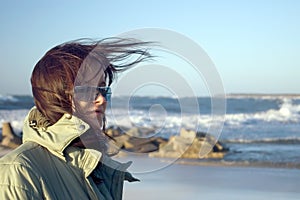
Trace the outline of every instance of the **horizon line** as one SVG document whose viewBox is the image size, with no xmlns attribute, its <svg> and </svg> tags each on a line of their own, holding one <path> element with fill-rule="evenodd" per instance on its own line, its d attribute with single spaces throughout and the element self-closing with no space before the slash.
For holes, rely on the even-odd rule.
<svg viewBox="0 0 300 200">
<path fill-rule="evenodd" d="M 202 95 L 184 96 L 180 96 L 180 98 L 184 98 L 197 97 L 214 97 L 223 96 L 227 97 L 234 96 L 275 96 L 285 96 L 289 97 L 296 96 L 300 96 L 300 93 L 268 93 L 254 92 L 250 93 L 236 92 L 231 92 L 229 93 L 220 94 L 210 95 Z M 135 95 L 133 96 L 140 97 L 165 97 L 174 98 L 177 96 L 159 95 L 150 95 L 144 94 L 146 95 Z M 19 96 L 29 96 L 33 97 L 33 95 L 31 94 L 1 94 L 0 92 L 0 97 Z M 113 95 L 112 98 L 115 97 L 127 97 L 130 95 Z"/>
</svg>

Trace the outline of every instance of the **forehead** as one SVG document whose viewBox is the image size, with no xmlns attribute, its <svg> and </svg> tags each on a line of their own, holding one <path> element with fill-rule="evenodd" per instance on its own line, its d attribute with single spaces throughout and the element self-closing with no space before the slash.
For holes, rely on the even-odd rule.
<svg viewBox="0 0 300 200">
<path fill-rule="evenodd" d="M 77 74 L 74 85 L 75 86 L 85 85 L 96 86 L 101 85 L 99 84 L 105 85 L 105 72 L 109 65 L 109 61 L 108 60 L 103 53 L 99 52 L 98 53 L 99 49 L 98 48 L 94 48 L 86 57 L 82 62 Z"/>
<path fill-rule="evenodd" d="M 84 85 L 95 86 L 102 85 L 106 85 L 106 78 L 105 71 L 107 67 L 105 67 L 100 63 L 90 63 L 87 65 L 82 65 L 79 70 L 76 77 L 74 85 L 77 86 Z"/>
</svg>

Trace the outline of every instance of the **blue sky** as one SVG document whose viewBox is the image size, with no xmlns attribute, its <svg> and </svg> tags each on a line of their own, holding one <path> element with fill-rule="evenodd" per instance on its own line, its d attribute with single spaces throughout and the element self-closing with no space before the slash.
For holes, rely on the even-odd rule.
<svg viewBox="0 0 300 200">
<path fill-rule="evenodd" d="M 248 1 L 244 0 L 180 1 L 157 0 L 149 1 L 60 1 L 56 0 L 50 1 L 27 1 L 3 0 L 0 4 L 0 21 L 1 25 L 0 40 L 1 44 L 0 53 L 0 66 L 1 70 L 0 89 L 0 94 L 31 94 L 29 79 L 34 65 L 46 51 L 56 45 L 67 41 L 84 37 L 101 38 L 112 36 L 135 29 L 151 27 L 173 30 L 186 36 L 198 43 L 206 52 L 213 61 L 223 81 L 226 93 L 300 93 L 300 11 L 300 1 L 294 0 L 256 0 Z"/>
</svg>

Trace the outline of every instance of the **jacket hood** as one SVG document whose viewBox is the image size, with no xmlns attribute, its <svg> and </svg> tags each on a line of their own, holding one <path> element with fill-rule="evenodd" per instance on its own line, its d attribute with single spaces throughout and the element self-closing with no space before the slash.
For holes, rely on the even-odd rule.
<svg viewBox="0 0 300 200">
<path fill-rule="evenodd" d="M 37 143 L 46 148 L 50 151 L 57 155 L 62 156 L 64 150 L 74 139 L 79 137 L 88 130 L 91 128 L 87 123 L 80 119 L 75 116 L 71 116 L 70 114 L 65 114 L 54 124 L 45 128 L 39 128 L 30 126 L 29 116 L 31 112 L 36 112 L 38 108 L 33 107 L 25 118 L 23 126 L 23 143 L 30 141 Z M 40 119 L 36 119 L 37 121 Z"/>
</svg>

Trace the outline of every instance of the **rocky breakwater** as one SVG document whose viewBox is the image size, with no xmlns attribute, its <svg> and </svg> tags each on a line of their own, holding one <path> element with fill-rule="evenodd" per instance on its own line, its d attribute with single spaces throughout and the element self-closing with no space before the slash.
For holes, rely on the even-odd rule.
<svg viewBox="0 0 300 200">
<path fill-rule="evenodd" d="M 110 127 L 107 131 L 108 135 L 114 138 L 116 144 L 123 152 L 146 153 L 151 157 L 178 158 L 191 158 L 195 159 L 204 158 L 215 158 L 219 159 L 223 158 L 228 150 L 222 143 L 218 141 L 212 136 L 206 133 L 191 131 L 192 130 L 181 129 L 180 134 L 178 135 L 172 136 L 168 139 L 154 136 L 155 130 L 147 128 L 134 128 L 126 130 L 126 129 L 118 127 Z M 200 152 L 204 152 L 206 149 L 210 150 L 201 155 Z"/>
<path fill-rule="evenodd" d="M 114 145 L 124 153 L 141 153 L 146 154 L 151 157 L 178 158 L 191 158 L 195 159 L 204 158 L 215 158 L 222 159 L 228 150 L 223 144 L 218 141 L 212 136 L 210 134 L 183 129 L 181 129 L 180 134 L 172 136 L 169 139 L 155 136 L 155 129 L 147 128 L 138 128 L 136 127 L 129 129 L 117 127 L 111 127 L 107 129 L 107 133 L 114 141 Z M 21 144 L 21 138 L 15 134 L 10 124 L 11 123 L 6 122 L 2 124 L 2 136 L 0 139 L 0 157 L 4 155 Z M 208 147 L 209 151 L 202 155 L 199 153 L 205 151 L 205 147 Z"/>
</svg>

